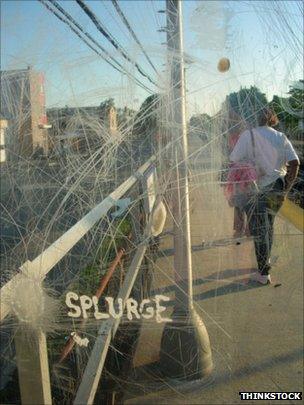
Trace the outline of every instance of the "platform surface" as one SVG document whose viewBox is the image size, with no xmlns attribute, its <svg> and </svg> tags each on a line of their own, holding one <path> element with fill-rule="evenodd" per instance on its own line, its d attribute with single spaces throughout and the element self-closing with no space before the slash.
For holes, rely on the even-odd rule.
<svg viewBox="0 0 304 405">
<path fill-rule="evenodd" d="M 243 238 L 238 245 L 233 239 L 233 209 L 228 206 L 220 186 L 210 174 L 210 181 L 202 180 L 202 171 L 199 164 L 192 170 L 191 187 L 191 223 L 192 245 L 201 248 L 193 252 L 193 280 L 195 305 L 207 328 L 211 342 L 214 364 L 214 372 L 210 379 L 201 382 L 186 384 L 171 382 L 153 386 L 153 380 L 147 371 L 145 378 L 138 382 L 138 394 L 127 400 L 127 404 L 223 404 L 250 403 L 256 401 L 240 401 L 239 391 L 266 392 L 303 391 L 303 234 L 283 216 L 278 215 L 275 224 L 274 245 L 272 251 L 272 285 L 261 286 L 249 280 L 249 276 L 256 268 L 256 263 L 252 238 Z M 139 368 L 158 362 L 163 325 L 145 321 L 133 365 Z M 173 247 L 172 236 L 168 235 L 162 239 L 161 247 L 167 255 L 157 260 L 154 271 L 153 290 L 168 296 L 174 301 L 174 290 L 173 257 L 169 250 Z M 166 231 L 172 229 L 172 222 L 169 215 L 166 226 Z M 271 404 L 289 401 L 266 401 Z M 165 314 L 170 316 L 171 305 Z"/>
</svg>

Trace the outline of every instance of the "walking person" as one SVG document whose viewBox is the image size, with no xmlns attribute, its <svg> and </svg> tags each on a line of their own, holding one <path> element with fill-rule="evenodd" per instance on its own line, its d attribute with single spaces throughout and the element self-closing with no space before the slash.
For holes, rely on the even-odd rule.
<svg viewBox="0 0 304 405">
<path fill-rule="evenodd" d="M 230 160 L 236 163 L 240 163 L 244 161 L 251 161 L 256 169 L 258 190 L 256 194 L 253 194 L 244 207 L 248 217 L 250 234 L 254 237 L 255 252 L 258 266 L 258 271 L 253 275 L 253 279 L 262 284 L 266 284 L 271 283 L 270 271 L 271 267 L 270 262 L 270 257 L 273 240 L 274 219 L 289 191 L 297 175 L 299 167 L 299 159 L 291 143 L 284 134 L 271 127 L 278 124 L 278 119 L 272 110 L 267 107 L 262 107 L 257 113 L 254 109 L 244 118 L 247 123 L 247 128 L 241 135 L 230 156 Z M 251 106 L 256 105 L 253 100 Z"/>
</svg>

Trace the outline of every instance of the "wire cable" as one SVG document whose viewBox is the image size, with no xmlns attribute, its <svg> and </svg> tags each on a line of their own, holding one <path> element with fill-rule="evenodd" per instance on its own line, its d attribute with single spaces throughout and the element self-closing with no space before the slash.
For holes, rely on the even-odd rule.
<svg viewBox="0 0 304 405">
<path fill-rule="evenodd" d="M 77 3 L 88 16 L 94 24 L 100 33 L 113 45 L 115 49 L 121 53 L 121 54 L 126 60 L 134 65 L 142 76 L 146 77 L 151 83 L 158 87 L 158 86 L 148 74 L 144 72 L 137 62 L 133 61 L 123 48 L 107 30 L 102 24 L 97 17 L 92 11 L 83 1 L 84 0 L 76 0 Z"/>
<path fill-rule="evenodd" d="M 145 50 L 143 46 L 136 35 L 127 19 L 118 4 L 117 0 L 112 0 L 112 3 L 121 19 L 126 26 L 136 43 L 138 44 L 143 53 L 155 72 L 156 72 L 158 76 L 159 74 L 153 63 L 148 55 Z"/>
<path fill-rule="evenodd" d="M 79 24 L 63 9 L 59 6 L 59 4 L 54 1 L 50 0 L 58 10 L 62 9 L 62 13 L 68 18 L 66 19 L 64 18 L 53 9 L 50 6 L 45 0 L 38 0 L 54 15 L 62 22 L 66 24 L 85 44 L 99 56 L 107 63 L 116 70 L 121 73 L 128 76 L 131 79 L 139 86 L 150 93 L 153 94 L 152 90 L 138 80 L 138 79 L 128 72 L 124 70 L 122 65 L 117 61 L 99 44 L 89 34 L 85 32 Z M 94 43 L 100 49 L 111 59 L 120 67 L 116 66 L 111 62 L 102 54 L 91 45 L 74 27 L 70 21 L 72 21 L 76 27 Z"/>
<path fill-rule="evenodd" d="M 127 75 L 135 80 L 137 84 L 139 84 L 142 86 L 151 93 L 153 93 L 152 91 L 132 75 L 128 72 L 126 72 L 124 66 L 119 62 L 103 47 L 87 32 L 81 26 L 70 14 L 66 11 L 54 0 L 48 0 L 70 21 L 87 37 L 100 49 L 104 52 L 106 56 L 119 66 L 119 71 L 122 73 Z"/>
</svg>

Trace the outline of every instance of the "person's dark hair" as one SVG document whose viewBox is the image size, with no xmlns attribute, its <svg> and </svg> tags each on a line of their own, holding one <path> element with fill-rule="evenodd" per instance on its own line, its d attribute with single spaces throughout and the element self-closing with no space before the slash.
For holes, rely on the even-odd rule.
<svg viewBox="0 0 304 405">
<path fill-rule="evenodd" d="M 270 108 L 268 107 L 266 107 L 262 109 L 258 115 L 258 125 L 261 126 L 275 126 L 277 125 L 279 121 L 277 116 L 275 112 Z"/>
</svg>

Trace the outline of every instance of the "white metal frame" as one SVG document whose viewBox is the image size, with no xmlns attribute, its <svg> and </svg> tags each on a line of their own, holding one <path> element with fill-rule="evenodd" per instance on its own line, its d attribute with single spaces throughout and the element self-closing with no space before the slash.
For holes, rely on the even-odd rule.
<svg viewBox="0 0 304 405">
<path fill-rule="evenodd" d="M 138 180 L 138 177 L 146 171 L 154 161 L 156 157 L 152 156 L 149 160 L 142 165 L 135 174 L 131 176 L 101 202 L 96 206 L 79 221 L 44 251 L 32 261 L 25 262 L 19 269 L 24 272 L 29 276 L 39 277 L 43 280 L 47 274 L 76 244 L 96 223 L 108 213 L 109 209 L 116 205 L 117 200 L 121 198 Z M 10 290 L 14 287 L 14 283 L 20 278 L 20 274 L 17 274 L 1 288 L 0 293 L 1 300 L 0 303 L 0 322 L 9 314 L 9 307 L 8 302 Z"/>
<path fill-rule="evenodd" d="M 155 160 L 155 156 L 152 156 L 131 176 L 88 213 L 50 246 L 32 261 L 25 262 L 20 268 L 21 272 L 12 277 L 0 290 L 0 323 L 10 314 L 9 300 L 11 291 L 23 274 L 42 281 L 48 273 L 98 221 L 105 217 L 109 210 L 116 205 L 117 201 L 136 183 L 151 166 Z M 31 339 L 21 331 L 15 335 L 15 341 L 21 398 L 23 404 L 52 405 L 46 337 L 42 331 L 29 331 L 32 335 Z M 75 404 L 82 404 L 93 403 L 93 401 L 111 340 L 114 336 L 119 326 L 119 320 L 113 320 L 103 323 L 99 330 L 98 335 L 75 399 Z M 122 298 L 124 306 L 131 291 L 149 243 L 151 226 L 150 221 L 146 228 L 143 241 L 138 247 L 123 284 L 116 299 Z"/>
</svg>

